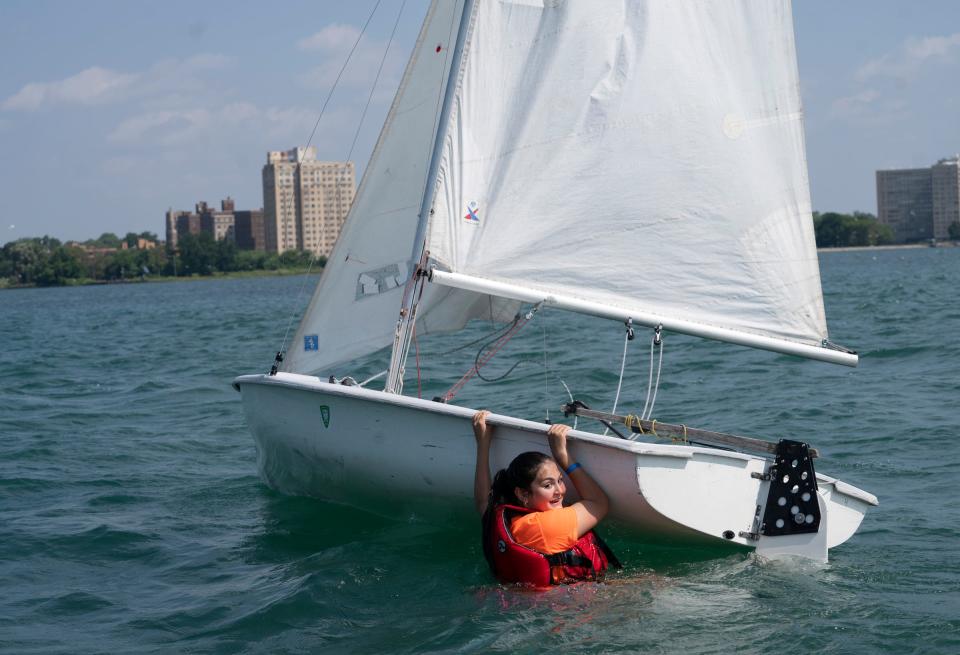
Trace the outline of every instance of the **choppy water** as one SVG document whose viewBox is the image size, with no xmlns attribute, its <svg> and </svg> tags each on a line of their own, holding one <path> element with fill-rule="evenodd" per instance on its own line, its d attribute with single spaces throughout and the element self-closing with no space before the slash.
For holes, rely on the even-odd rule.
<svg viewBox="0 0 960 655">
<path fill-rule="evenodd" d="M 254 448 L 230 381 L 236 374 L 266 370 L 281 339 L 302 277 L 0 292 L 0 649 L 8 653 L 244 652 L 377 653 L 543 652 L 758 653 L 960 653 L 960 512 L 956 498 L 960 460 L 960 249 L 823 253 L 821 264 L 831 336 L 864 354 L 856 370 L 668 335 L 657 418 L 766 437 L 801 436 L 822 450 L 819 469 L 877 494 L 882 502 L 851 541 L 832 551 L 828 566 L 760 562 L 751 555 L 682 550 L 611 539 L 628 567 L 611 585 L 584 585 L 537 594 L 499 589 L 485 570 L 473 518 L 445 525 L 371 516 L 313 499 L 286 497 L 267 489 L 256 476 Z M 588 318 L 544 312 L 489 366 L 493 375 L 519 357 L 543 361 L 545 340 L 550 367 L 591 406 L 610 406 L 622 347 L 621 326 Z M 528 361 L 499 384 L 471 383 L 457 401 L 539 419 L 567 396 L 555 378 L 544 379 L 542 366 Z M 422 344 L 424 396 L 442 392 L 470 365 L 472 350 L 441 354 L 487 330 L 478 324 L 466 334 Z M 621 409 L 637 411 L 646 392 L 647 345 L 634 341 Z M 357 364 L 358 377 L 382 368 L 381 357 Z"/>
</svg>

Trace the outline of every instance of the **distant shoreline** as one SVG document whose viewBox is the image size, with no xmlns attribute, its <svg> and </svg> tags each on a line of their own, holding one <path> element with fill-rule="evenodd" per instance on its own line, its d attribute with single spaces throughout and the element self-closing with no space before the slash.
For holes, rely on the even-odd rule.
<svg viewBox="0 0 960 655">
<path fill-rule="evenodd" d="M 0 279 L 0 291 L 6 290 L 92 286 L 100 286 L 134 284 L 146 284 L 172 282 L 181 282 L 269 277 L 282 277 L 308 274 L 307 268 L 299 269 L 256 270 L 252 271 L 217 272 L 206 276 L 197 275 L 185 276 L 149 276 L 142 278 L 134 278 L 119 280 L 74 279 L 65 284 L 55 285 L 37 285 L 33 284 L 4 286 Z M 323 267 L 315 267 L 308 273 L 317 275 L 323 271 Z"/>
<path fill-rule="evenodd" d="M 870 246 L 840 247 L 829 247 L 817 248 L 817 253 L 832 252 L 873 251 L 915 249 L 942 248 L 951 248 L 960 246 L 960 243 L 954 242 L 938 242 L 936 246 L 931 246 L 925 243 L 884 245 Z"/>
</svg>

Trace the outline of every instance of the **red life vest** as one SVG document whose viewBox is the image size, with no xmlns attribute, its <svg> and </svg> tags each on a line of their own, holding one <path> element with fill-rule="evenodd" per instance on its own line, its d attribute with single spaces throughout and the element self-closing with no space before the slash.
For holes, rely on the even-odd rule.
<svg viewBox="0 0 960 655">
<path fill-rule="evenodd" d="M 509 524 L 515 516 L 532 512 L 528 509 L 510 505 L 499 505 L 490 510 L 484 522 L 484 553 L 495 576 L 503 583 L 521 583 L 541 587 L 592 580 L 599 581 L 603 579 L 608 566 L 621 567 L 620 563 L 606 544 L 591 530 L 580 538 L 570 550 L 550 555 L 546 555 L 516 542 L 511 534 Z"/>
</svg>

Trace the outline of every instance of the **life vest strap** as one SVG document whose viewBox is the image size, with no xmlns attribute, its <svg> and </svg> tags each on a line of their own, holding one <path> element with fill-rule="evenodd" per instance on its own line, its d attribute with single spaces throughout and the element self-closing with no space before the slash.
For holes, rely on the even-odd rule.
<svg viewBox="0 0 960 655">
<path fill-rule="evenodd" d="M 593 569 L 593 562 L 588 558 L 577 554 L 572 550 L 569 550 L 545 556 L 550 566 L 566 566 L 583 567 Z"/>
<path fill-rule="evenodd" d="M 616 569 L 622 569 L 623 567 L 621 563 L 611 549 L 595 530 L 593 531 L 595 540 L 599 548 L 607 558 L 609 565 Z"/>
</svg>

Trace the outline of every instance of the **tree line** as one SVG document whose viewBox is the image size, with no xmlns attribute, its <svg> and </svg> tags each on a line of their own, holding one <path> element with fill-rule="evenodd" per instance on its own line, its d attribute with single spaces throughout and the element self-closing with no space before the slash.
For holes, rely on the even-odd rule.
<svg viewBox="0 0 960 655">
<path fill-rule="evenodd" d="M 137 249 L 138 243 L 146 242 L 157 243 L 157 236 L 149 232 L 129 233 L 122 238 L 109 232 L 79 244 L 65 244 L 53 237 L 24 238 L 6 243 L 0 250 L 0 287 L 31 286 L 53 286 L 99 282 L 140 280 L 159 277 L 209 276 L 218 273 L 243 271 L 306 270 L 313 256 L 310 252 L 288 251 L 281 254 L 239 250 L 233 242 L 214 239 L 211 234 L 186 235 L 179 240 L 179 248 L 175 251 L 159 247 Z M 321 256 L 313 264 L 318 271 L 326 261 Z"/>
<path fill-rule="evenodd" d="M 177 251 L 161 248 L 137 249 L 140 240 L 157 243 L 157 235 L 151 232 L 131 233 L 121 237 L 109 232 L 79 244 L 67 245 L 52 237 L 26 238 L 6 243 L 0 250 L 0 287 L 21 286 L 51 286 L 106 281 L 134 280 L 160 276 L 176 277 L 201 276 L 241 271 L 306 270 L 313 258 L 310 252 L 288 251 L 281 254 L 241 250 L 231 241 L 214 239 L 211 234 L 186 235 L 179 239 Z M 850 214 L 813 212 L 813 218 L 817 247 L 848 247 L 886 245 L 894 242 L 894 234 L 890 227 L 879 223 L 874 215 L 862 212 Z M 951 227 L 951 238 L 960 238 L 960 224 Z M 313 264 L 318 270 L 325 264 L 326 258 L 321 257 Z"/>
<path fill-rule="evenodd" d="M 822 213 L 814 211 L 813 216 L 817 247 L 852 247 L 886 245 L 894 243 L 894 234 L 890 226 L 880 223 L 874 215 L 863 212 L 855 212 L 851 214 L 845 214 L 833 212 Z"/>
</svg>

